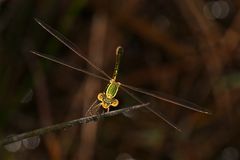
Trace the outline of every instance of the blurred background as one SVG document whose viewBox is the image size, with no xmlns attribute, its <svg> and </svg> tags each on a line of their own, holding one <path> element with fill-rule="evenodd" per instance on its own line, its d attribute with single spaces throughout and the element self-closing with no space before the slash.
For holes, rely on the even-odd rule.
<svg viewBox="0 0 240 160">
<path fill-rule="evenodd" d="M 150 160 L 154 159 L 169 160 L 235 160 L 240 159 L 240 129 L 239 125 L 240 115 L 240 54 L 239 38 L 240 24 L 240 1 L 236 0 L 154 0 L 150 1 L 144 0 L 53 0 L 49 1 L 17 0 L 0 0 L 0 127 L 0 138 L 16 134 L 82 117 L 95 99 L 98 93 L 104 90 L 107 83 L 98 79 L 93 78 L 33 55 L 28 51 L 33 50 L 42 52 L 52 57 L 56 57 L 64 62 L 95 73 L 100 74 L 88 65 L 79 57 L 59 42 L 33 20 L 39 18 L 66 36 L 79 47 L 84 55 L 110 75 L 112 74 L 115 61 L 115 48 L 120 45 L 124 47 L 125 52 L 121 59 L 120 72 L 118 78 L 120 82 L 144 88 L 155 93 L 162 92 L 191 101 L 212 112 L 211 116 L 202 114 L 163 102 L 141 94 L 136 94 L 142 101 L 149 102 L 156 111 L 165 115 L 171 121 L 184 131 L 179 132 L 145 109 L 141 109 L 128 114 L 116 116 L 94 123 L 74 127 L 70 129 L 49 134 L 16 143 L 11 146 L 0 147 L 0 159 L 19 160 L 31 159 L 68 160 L 112 159 L 121 160 L 139 159 Z M 118 98 L 120 102 L 119 108 L 138 104 L 123 92 L 119 92 Z"/>
</svg>

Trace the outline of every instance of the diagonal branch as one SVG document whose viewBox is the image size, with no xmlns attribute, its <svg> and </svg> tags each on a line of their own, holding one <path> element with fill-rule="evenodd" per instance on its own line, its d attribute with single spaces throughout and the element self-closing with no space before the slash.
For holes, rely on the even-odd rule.
<svg viewBox="0 0 240 160">
<path fill-rule="evenodd" d="M 136 105 L 126 108 L 124 108 L 116 110 L 109 112 L 104 113 L 100 115 L 97 115 L 85 117 L 78 119 L 73 120 L 65 122 L 50 126 L 34 130 L 20 134 L 12 136 L 7 137 L 4 139 L 0 141 L 0 145 L 5 145 L 18 141 L 31 137 L 38 136 L 51 132 L 55 131 L 64 130 L 71 127 L 81 124 L 87 123 L 100 120 L 101 119 L 108 117 L 111 117 L 122 113 L 127 112 L 138 109 L 145 106 L 149 105 L 149 103 L 145 103 L 145 104 Z"/>
</svg>

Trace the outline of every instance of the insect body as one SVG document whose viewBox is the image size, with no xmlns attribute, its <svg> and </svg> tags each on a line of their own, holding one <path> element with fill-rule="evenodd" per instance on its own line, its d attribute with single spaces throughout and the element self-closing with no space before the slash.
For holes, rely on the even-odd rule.
<svg viewBox="0 0 240 160">
<path fill-rule="evenodd" d="M 123 48 L 122 47 L 118 47 L 116 50 L 116 62 L 115 64 L 113 76 L 108 85 L 106 91 L 98 94 L 97 98 L 100 102 L 101 100 L 101 106 L 108 111 L 109 111 L 110 107 L 111 106 L 115 107 L 118 106 L 119 102 L 116 98 L 114 98 L 117 94 L 119 88 L 121 84 L 119 83 L 121 82 L 116 82 L 116 78 L 118 73 L 120 61 L 120 58 L 123 52 Z"/>
<path fill-rule="evenodd" d="M 118 107 L 119 101 L 115 98 L 114 98 L 116 95 L 118 91 L 118 89 L 120 85 L 120 83 L 118 82 L 116 82 L 112 79 L 110 82 L 110 83 L 107 88 L 106 92 L 99 93 L 97 97 L 98 100 L 101 101 L 101 105 L 105 110 L 106 108 L 108 112 L 110 108 L 110 106 L 116 107 L 117 105 Z"/>
</svg>

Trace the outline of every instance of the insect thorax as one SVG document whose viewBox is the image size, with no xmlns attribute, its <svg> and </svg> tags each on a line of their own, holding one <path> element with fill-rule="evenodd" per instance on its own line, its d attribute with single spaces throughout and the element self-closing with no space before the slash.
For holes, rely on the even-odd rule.
<svg viewBox="0 0 240 160">
<path fill-rule="evenodd" d="M 110 83 L 108 86 L 106 90 L 106 94 L 107 98 L 111 99 L 115 97 L 118 91 L 120 84 L 121 83 L 117 82 L 113 79 L 112 80 L 111 78 Z"/>
</svg>

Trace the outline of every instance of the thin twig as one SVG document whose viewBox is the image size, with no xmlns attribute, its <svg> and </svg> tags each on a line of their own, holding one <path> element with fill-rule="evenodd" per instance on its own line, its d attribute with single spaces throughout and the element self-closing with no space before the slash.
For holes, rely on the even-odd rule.
<svg viewBox="0 0 240 160">
<path fill-rule="evenodd" d="M 12 136 L 7 137 L 4 139 L 0 141 L 0 145 L 4 145 L 8 144 L 25 139 L 31 137 L 38 136 L 51 132 L 60 130 L 64 130 L 68 128 L 72 127 L 76 125 L 87 123 L 94 121 L 97 121 L 104 118 L 114 116 L 122 113 L 131 111 L 149 105 L 149 103 L 145 103 L 145 104 L 131 106 L 131 107 L 120 109 L 109 112 L 104 113 L 100 115 L 96 115 L 73 120 L 65 122 L 50 126 L 38 129 L 20 134 Z"/>
</svg>

